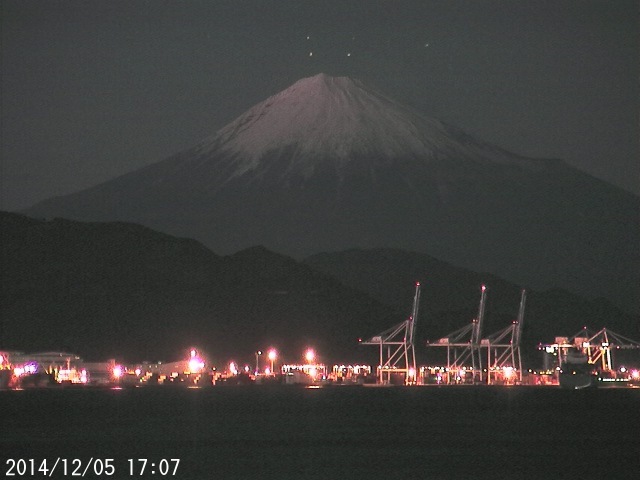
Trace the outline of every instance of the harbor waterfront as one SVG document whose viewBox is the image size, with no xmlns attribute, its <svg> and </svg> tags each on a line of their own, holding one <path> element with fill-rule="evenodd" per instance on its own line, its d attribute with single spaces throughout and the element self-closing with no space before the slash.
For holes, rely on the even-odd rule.
<svg viewBox="0 0 640 480">
<path fill-rule="evenodd" d="M 400 342 L 383 340 L 381 336 L 373 337 L 380 349 L 380 363 L 374 367 L 362 364 L 335 364 L 331 366 L 319 361 L 313 349 L 308 349 L 301 358 L 302 363 L 280 363 L 276 349 L 255 352 L 255 364 L 232 361 L 218 367 L 207 360 L 206 355 L 193 348 L 180 360 L 169 362 L 144 362 L 124 364 L 113 359 L 101 362 L 86 362 L 80 356 L 66 352 L 51 352 L 29 353 L 0 351 L 0 389 L 33 389 L 78 386 L 124 387 L 153 385 L 195 387 L 250 384 L 331 386 L 336 385 L 399 385 L 412 386 L 429 385 L 558 386 L 573 389 L 597 387 L 639 387 L 640 383 L 639 343 L 603 329 L 589 339 L 586 329 L 571 337 L 556 337 L 555 343 L 538 345 L 541 361 L 538 368 L 525 370 L 517 350 L 508 343 L 499 357 L 497 347 L 478 342 L 452 343 L 446 338 L 431 346 L 446 347 L 446 361 L 436 365 L 418 366 L 408 353 L 406 337 Z M 402 335 L 405 327 L 402 323 L 393 333 Z M 494 364 L 489 362 L 493 350 Z M 396 349 L 392 355 L 389 345 Z M 385 346 L 389 353 L 382 353 Z"/>
<path fill-rule="evenodd" d="M 506 328 L 482 338 L 487 294 L 487 286 L 482 284 L 477 316 L 467 325 L 425 346 L 436 347 L 441 352 L 439 365 L 417 367 L 415 335 L 420 303 L 421 283 L 416 281 L 412 311 L 408 319 L 366 340 L 359 339 L 359 344 L 379 349 L 379 362 L 375 369 L 368 365 L 334 364 L 332 368 L 321 362 L 314 348 L 307 348 L 301 357 L 303 363 L 286 363 L 280 359 L 276 348 L 254 351 L 256 361 L 252 366 L 232 360 L 219 368 L 209 360 L 207 355 L 195 348 L 190 348 L 182 359 L 171 362 L 146 362 L 124 365 L 113 359 L 103 362 L 86 363 L 77 355 L 66 352 L 30 353 L 0 351 L 0 388 L 48 387 L 54 385 L 88 385 L 121 386 L 160 385 L 211 386 L 219 384 L 235 385 L 253 383 L 300 385 L 362 385 L 367 384 L 390 385 L 559 385 L 564 388 L 577 389 L 605 386 L 637 386 L 640 382 L 640 371 L 637 357 L 630 359 L 631 364 L 616 363 L 626 352 L 640 350 L 640 343 L 605 328 L 594 332 L 585 327 L 570 337 L 556 337 L 554 343 L 538 345 L 543 357 L 542 368 L 525 370 L 522 359 L 521 342 L 527 292 L 522 290 L 517 318 Z"/>
<path fill-rule="evenodd" d="M 161 476 L 183 480 L 210 479 L 447 479 L 636 478 L 640 470 L 640 422 L 636 413 L 640 402 L 640 389 L 630 388 L 567 390 L 552 387 L 438 386 L 420 388 L 348 386 L 318 388 L 255 384 L 244 386 L 209 388 L 175 388 L 158 386 L 99 388 L 55 388 L 0 391 L 0 443 L 2 475 L 6 473 L 9 459 L 35 459 L 37 466 L 46 458 L 50 469 L 56 459 L 77 459 L 84 464 L 112 459 L 112 476 L 88 474 L 84 478 L 159 478 L 159 473 L 152 474 L 149 465 L 179 459 L 175 473 Z M 148 469 L 141 477 L 139 459 L 147 459 Z M 70 478 L 59 469 L 52 478 Z M 37 474 L 20 478 L 45 478 Z"/>
</svg>

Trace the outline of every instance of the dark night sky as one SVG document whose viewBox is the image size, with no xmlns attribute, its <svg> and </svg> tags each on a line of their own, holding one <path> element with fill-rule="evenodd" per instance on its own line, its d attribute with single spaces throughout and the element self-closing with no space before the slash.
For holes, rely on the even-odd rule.
<svg viewBox="0 0 640 480">
<path fill-rule="evenodd" d="M 534 157 L 557 158 L 640 195 L 638 52 L 638 2 L 634 0 L 517 1 L 292 1 L 270 2 L 247 1 L 83 0 L 57 1 L 2 0 L 2 193 L 0 209 L 20 209 L 45 198 L 78 190 L 156 161 L 197 143 L 255 104 L 300 79 L 320 72 L 354 77 L 375 86 L 396 99 L 516 153 Z"/>
</svg>

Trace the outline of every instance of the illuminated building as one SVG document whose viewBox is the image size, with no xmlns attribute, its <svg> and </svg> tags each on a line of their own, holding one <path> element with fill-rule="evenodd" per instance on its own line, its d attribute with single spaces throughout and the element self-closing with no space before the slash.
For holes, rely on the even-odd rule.
<svg viewBox="0 0 640 480">
<path fill-rule="evenodd" d="M 311 384 L 327 380 L 327 367 L 323 364 L 310 363 L 306 364 L 297 365 L 289 364 L 283 365 L 281 370 L 285 384 Z"/>
<path fill-rule="evenodd" d="M 331 380 L 340 383 L 368 383 L 368 380 L 373 378 L 372 375 L 372 370 L 370 366 L 366 365 L 334 365 L 330 376 Z"/>
</svg>

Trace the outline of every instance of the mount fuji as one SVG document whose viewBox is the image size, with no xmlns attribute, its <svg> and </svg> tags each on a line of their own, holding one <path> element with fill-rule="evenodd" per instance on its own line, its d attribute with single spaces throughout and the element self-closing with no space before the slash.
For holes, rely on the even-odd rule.
<svg viewBox="0 0 640 480">
<path fill-rule="evenodd" d="M 533 159 L 507 152 L 399 103 L 357 80 L 320 74 L 300 81 L 258 104 L 196 146 L 151 165 L 74 194 L 45 200 L 24 212 L 35 217 L 61 217 L 89 221 L 131 221 L 174 235 L 198 239 L 218 254 L 228 254 L 256 244 L 299 258 L 316 253 L 362 247 L 390 247 L 427 253 L 440 259 L 478 271 L 486 271 L 533 288 L 561 287 L 589 297 L 607 297 L 630 312 L 640 311 L 640 198 L 579 171 L 560 160 Z"/>
</svg>

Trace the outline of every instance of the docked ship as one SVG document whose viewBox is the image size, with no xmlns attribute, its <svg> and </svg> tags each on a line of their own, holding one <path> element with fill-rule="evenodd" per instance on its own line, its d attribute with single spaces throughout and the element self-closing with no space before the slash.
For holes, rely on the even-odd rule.
<svg viewBox="0 0 640 480">
<path fill-rule="evenodd" d="M 571 349 L 565 354 L 559 373 L 559 384 L 561 388 L 574 389 L 593 388 L 597 386 L 598 382 L 598 378 L 593 365 L 589 361 L 589 356 L 576 349 Z"/>
</svg>

